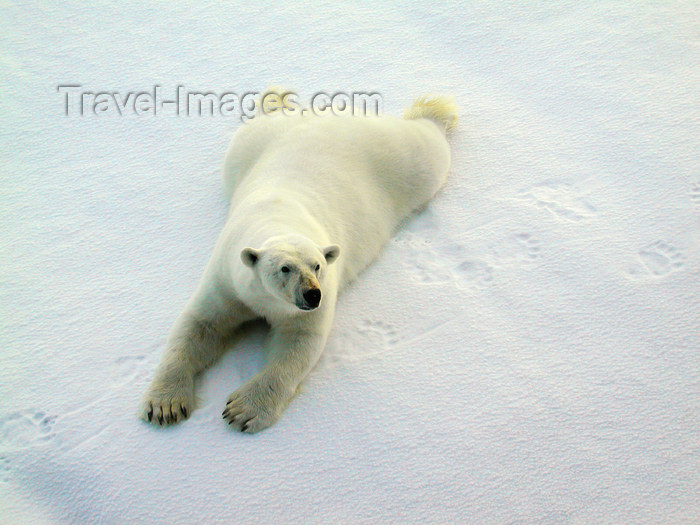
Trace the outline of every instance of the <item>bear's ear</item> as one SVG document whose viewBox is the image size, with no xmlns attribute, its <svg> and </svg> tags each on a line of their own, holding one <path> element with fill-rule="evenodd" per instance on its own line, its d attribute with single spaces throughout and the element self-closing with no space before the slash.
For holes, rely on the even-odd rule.
<svg viewBox="0 0 700 525">
<path fill-rule="evenodd" d="M 330 245 L 323 249 L 323 253 L 326 260 L 328 264 L 332 264 L 336 260 L 339 255 L 340 251 L 340 247 L 337 245 Z"/>
<path fill-rule="evenodd" d="M 241 259 L 243 263 L 247 266 L 253 268 L 258 261 L 259 257 L 259 251 L 249 247 L 247 247 L 242 250 L 241 255 Z"/>
</svg>

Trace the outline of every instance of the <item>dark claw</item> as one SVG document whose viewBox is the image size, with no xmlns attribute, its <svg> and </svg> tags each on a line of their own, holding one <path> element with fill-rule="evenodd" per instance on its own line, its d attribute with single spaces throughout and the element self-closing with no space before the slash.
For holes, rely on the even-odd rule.
<svg viewBox="0 0 700 525">
<path fill-rule="evenodd" d="M 181 405 L 181 410 L 184 417 L 185 418 L 187 418 L 188 417 L 188 413 L 187 408 L 183 405 Z"/>
<path fill-rule="evenodd" d="M 153 413 L 153 408 L 151 404 L 150 409 L 147 415 L 148 421 L 150 422 L 152 421 Z"/>
<path fill-rule="evenodd" d="M 159 424 L 162 425 L 163 425 L 164 421 L 163 415 L 161 413 L 158 417 Z"/>
</svg>

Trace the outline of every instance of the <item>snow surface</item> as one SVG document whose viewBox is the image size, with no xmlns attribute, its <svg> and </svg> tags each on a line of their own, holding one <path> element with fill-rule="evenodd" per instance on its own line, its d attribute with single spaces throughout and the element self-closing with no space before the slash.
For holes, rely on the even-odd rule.
<svg viewBox="0 0 700 525">
<path fill-rule="evenodd" d="M 552 4 L 499 2 L 440 6 L 405 3 L 242 4 L 125 2 L 94 8 L 82 3 L 3 3 L 0 25 L 1 205 L 0 514 L 1 523 L 563 523 L 700 523 L 700 337 L 700 9 L 696 2 L 568 2 Z M 227 395 L 261 368 L 264 326 L 257 325 L 198 382 L 200 405 L 188 422 L 161 431 L 136 419 L 137 403 L 150 377 L 170 327 L 197 282 L 227 212 L 218 175 L 229 135 L 240 125 L 238 118 L 116 115 L 65 117 L 57 84 L 77 83 L 94 90 L 176 89 L 255 91 L 279 83 L 308 96 L 318 91 L 380 91 L 386 113 L 396 113 L 426 91 L 454 93 L 462 110 L 460 126 L 451 138 L 454 161 L 449 183 L 430 205 L 400 231 L 380 258 L 342 297 L 326 353 L 280 422 L 255 436 L 232 433 L 220 416 Z"/>
</svg>

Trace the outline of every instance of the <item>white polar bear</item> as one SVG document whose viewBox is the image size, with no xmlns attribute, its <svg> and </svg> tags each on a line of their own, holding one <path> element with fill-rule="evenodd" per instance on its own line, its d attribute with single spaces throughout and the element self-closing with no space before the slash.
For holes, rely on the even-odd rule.
<svg viewBox="0 0 700 525">
<path fill-rule="evenodd" d="M 230 396 L 222 417 L 243 432 L 256 432 L 274 424 L 320 356 L 331 328 L 338 291 L 358 275 L 377 255 L 401 220 L 425 203 L 443 186 L 450 164 L 450 151 L 444 133 L 456 123 L 456 108 L 450 98 L 438 97 L 430 99 L 423 97 L 407 110 L 404 117 L 338 117 L 266 115 L 242 126 L 233 137 L 225 159 L 224 184 L 231 197 L 229 216 L 198 286 L 172 330 L 154 378 L 143 399 L 142 418 L 161 425 L 187 418 L 194 406 L 194 378 L 223 352 L 228 334 L 244 322 L 263 317 L 271 326 L 269 361 L 263 370 Z"/>
</svg>

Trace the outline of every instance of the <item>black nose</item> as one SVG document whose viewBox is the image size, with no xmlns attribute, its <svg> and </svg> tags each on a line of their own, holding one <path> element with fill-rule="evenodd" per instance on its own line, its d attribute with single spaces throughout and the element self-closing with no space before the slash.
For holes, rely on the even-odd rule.
<svg viewBox="0 0 700 525">
<path fill-rule="evenodd" d="M 321 293 L 320 289 L 314 288 L 308 290 L 303 293 L 303 297 L 307 304 L 312 307 L 316 307 L 319 305 L 321 298 Z"/>
</svg>

